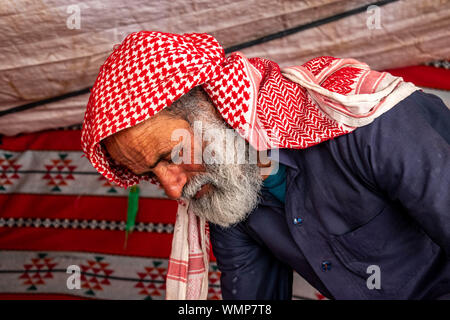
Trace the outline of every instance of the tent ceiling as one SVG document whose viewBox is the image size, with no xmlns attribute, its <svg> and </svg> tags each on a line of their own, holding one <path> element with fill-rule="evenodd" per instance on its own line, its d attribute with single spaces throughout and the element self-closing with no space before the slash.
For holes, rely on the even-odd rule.
<svg viewBox="0 0 450 320">
<path fill-rule="evenodd" d="M 77 1 L 69 0 L 0 0 L 0 112 L 35 101 L 39 101 L 84 89 L 92 85 L 102 63 L 111 51 L 114 44 L 120 43 L 127 34 L 140 30 L 157 30 L 176 33 L 193 32 L 207 32 L 215 36 L 224 47 L 238 46 L 262 37 L 279 33 L 302 25 L 306 27 L 293 34 L 241 49 L 246 55 L 265 57 L 284 65 L 298 64 L 318 55 L 332 55 L 340 57 L 352 57 L 362 60 L 379 69 L 409 65 L 450 57 L 450 6 L 447 0 L 433 0 L 383 1 L 388 3 L 380 7 L 381 29 L 370 30 L 365 24 L 369 15 L 363 7 L 376 1 L 331 0 L 288 1 L 284 0 L 225 0 L 221 1 L 189 0 L 154 1 L 144 0 Z M 88 94 L 52 102 L 29 110 L 0 116 L 0 134 L 14 134 L 81 122 Z M 72 13 L 67 8 L 75 3 L 80 7 L 80 29 L 68 29 L 67 22 Z M 358 8 L 362 8 L 359 12 L 343 18 L 339 14 L 354 11 Z M 32 117 L 28 122 L 21 122 L 25 117 Z"/>
</svg>

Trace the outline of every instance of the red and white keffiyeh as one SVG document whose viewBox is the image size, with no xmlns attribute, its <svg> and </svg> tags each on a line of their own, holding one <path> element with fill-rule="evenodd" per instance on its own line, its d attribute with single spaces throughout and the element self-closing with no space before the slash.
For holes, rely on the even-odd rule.
<svg viewBox="0 0 450 320">
<path fill-rule="evenodd" d="M 275 63 L 266 59 L 256 58 L 247 59 L 242 53 L 236 52 L 226 57 L 223 49 L 212 35 L 194 33 L 181 35 L 149 31 L 131 33 L 113 52 L 102 66 L 91 93 L 85 116 L 82 134 L 82 147 L 86 155 L 96 169 L 112 182 L 124 187 L 132 186 L 147 177 L 138 177 L 126 168 L 115 165 L 101 147 L 100 142 L 107 137 L 150 118 L 196 86 L 202 85 L 226 122 L 258 150 L 274 148 L 306 148 L 346 133 L 369 123 L 405 98 L 418 88 L 398 77 L 372 70 L 365 64 L 352 59 L 341 59 L 330 57 L 319 57 L 311 60 L 302 65 L 282 69 Z M 206 222 L 190 211 L 188 201 L 180 200 L 167 279 L 167 299 L 205 299 L 208 291 L 209 234 Z"/>
</svg>

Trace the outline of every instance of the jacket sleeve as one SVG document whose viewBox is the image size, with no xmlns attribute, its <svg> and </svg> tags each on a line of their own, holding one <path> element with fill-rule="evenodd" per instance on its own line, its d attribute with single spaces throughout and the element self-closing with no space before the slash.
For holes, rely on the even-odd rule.
<svg viewBox="0 0 450 320">
<path fill-rule="evenodd" d="M 216 225 L 210 224 L 210 235 L 213 251 L 217 261 L 218 267 L 221 272 L 221 287 L 223 299 L 228 300 L 283 300 L 292 298 L 292 269 L 288 267 L 275 258 L 267 249 L 256 241 L 246 232 L 246 228 L 242 222 L 232 227 L 224 228 Z"/>
<path fill-rule="evenodd" d="M 363 164 L 358 171 L 364 179 L 373 184 L 374 188 L 392 201 L 400 203 L 428 236 L 436 242 L 450 257 L 450 111 L 437 96 L 418 91 L 404 100 L 392 109 L 375 120 L 371 125 L 355 130 L 354 138 Z"/>
</svg>

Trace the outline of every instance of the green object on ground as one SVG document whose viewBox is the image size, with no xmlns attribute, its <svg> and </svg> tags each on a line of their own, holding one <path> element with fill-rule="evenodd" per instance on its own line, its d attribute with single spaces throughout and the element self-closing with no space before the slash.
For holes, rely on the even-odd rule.
<svg viewBox="0 0 450 320">
<path fill-rule="evenodd" d="M 139 187 L 135 185 L 130 188 L 128 198 L 127 220 L 126 224 L 126 228 L 125 241 L 124 248 L 126 248 L 127 244 L 128 235 L 133 231 L 135 224 L 137 214 L 138 210 L 139 196 Z"/>
</svg>

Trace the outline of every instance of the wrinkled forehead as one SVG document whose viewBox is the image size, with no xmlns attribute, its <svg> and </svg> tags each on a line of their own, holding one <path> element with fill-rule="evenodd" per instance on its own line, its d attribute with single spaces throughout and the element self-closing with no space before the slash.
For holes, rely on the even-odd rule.
<svg viewBox="0 0 450 320">
<path fill-rule="evenodd" d="M 144 138 L 151 141 L 154 140 L 155 132 L 153 129 L 155 123 L 159 122 L 158 114 L 142 122 L 133 126 L 129 127 L 114 133 L 102 139 L 100 143 L 108 150 L 117 148 L 124 149 L 129 149 L 132 145 L 134 143 Z"/>
<path fill-rule="evenodd" d="M 127 161 L 136 160 L 144 161 L 145 156 L 151 158 L 153 154 L 173 146 L 178 143 L 180 139 L 173 138 L 177 134 L 183 137 L 191 133 L 192 129 L 187 121 L 183 118 L 179 116 L 166 114 L 164 109 L 157 115 L 135 126 L 122 130 L 111 135 L 101 141 L 102 144 L 111 157 L 117 161 L 118 159 Z"/>
<path fill-rule="evenodd" d="M 109 135 L 100 141 L 103 145 L 107 146 L 113 143 L 132 141 L 138 138 L 145 133 L 150 137 L 155 132 L 152 129 L 157 123 L 164 120 L 164 110 L 160 111 L 160 112 L 137 124 L 118 131 Z"/>
</svg>

